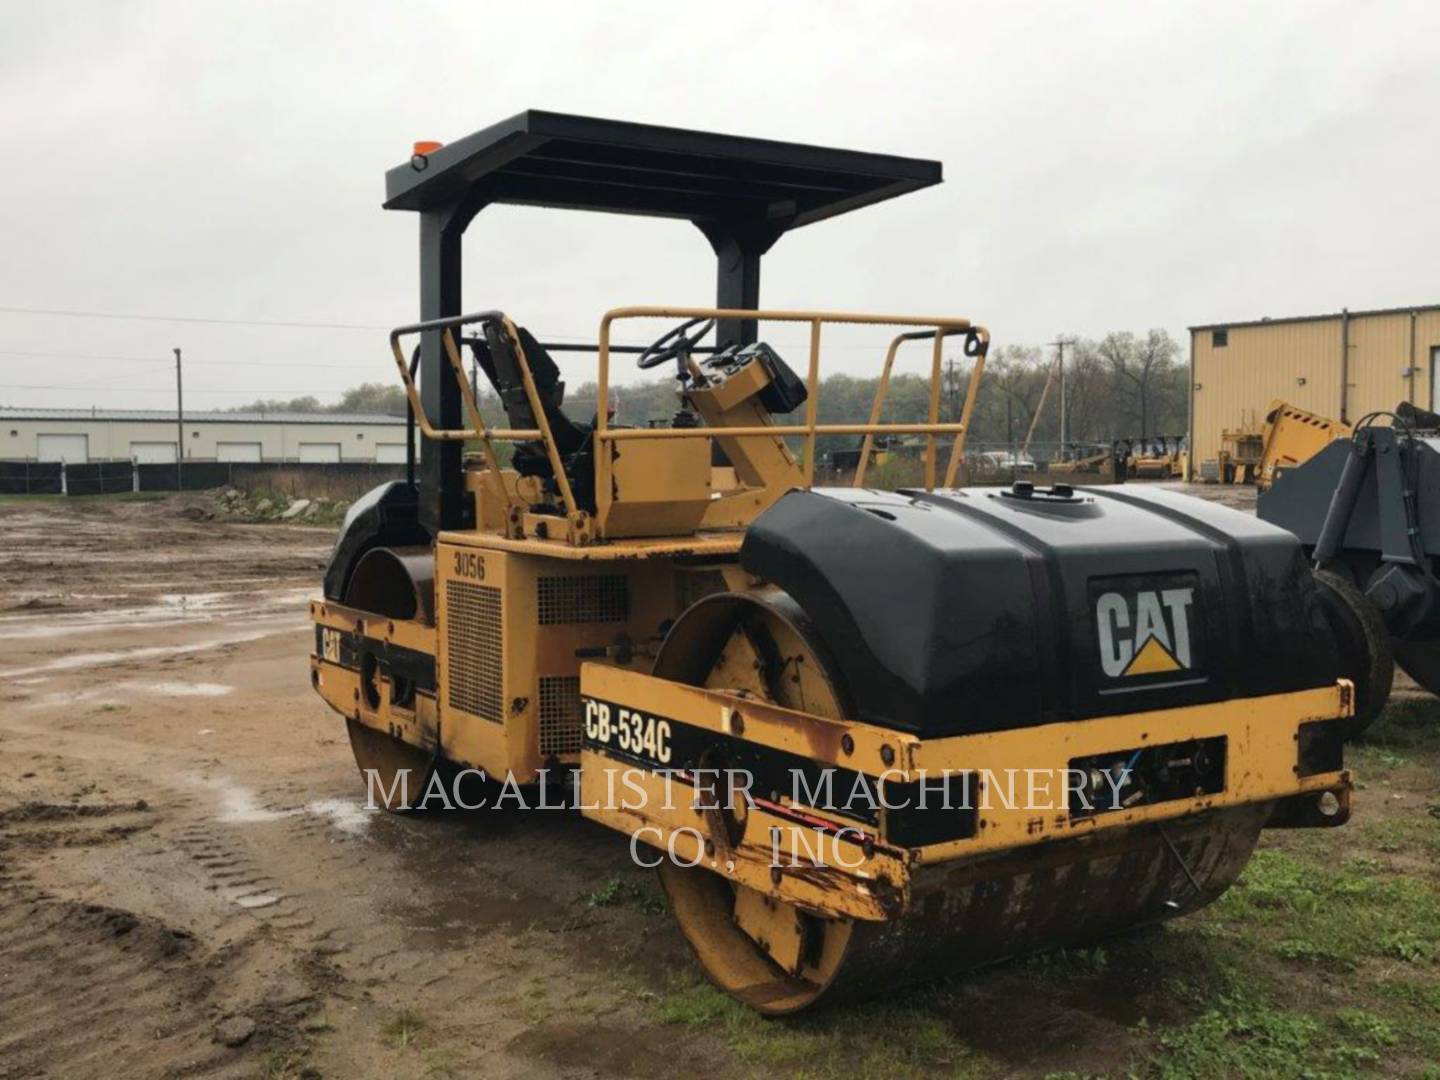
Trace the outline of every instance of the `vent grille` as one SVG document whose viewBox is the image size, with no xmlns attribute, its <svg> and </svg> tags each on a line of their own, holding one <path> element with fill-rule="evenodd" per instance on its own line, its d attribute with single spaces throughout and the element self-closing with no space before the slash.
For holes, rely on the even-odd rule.
<svg viewBox="0 0 1440 1080">
<path fill-rule="evenodd" d="M 581 623 L 625 622 L 629 619 L 628 582 L 624 575 L 542 576 L 538 582 L 538 616 L 540 625 Z"/>
<path fill-rule="evenodd" d="M 582 723 L 579 686 L 581 682 L 577 676 L 541 676 L 539 680 L 539 747 L 542 756 L 573 754 L 581 750 Z"/>
<path fill-rule="evenodd" d="M 446 583 L 448 706 L 499 723 L 504 721 L 502 608 L 501 589 L 453 580 Z"/>
</svg>

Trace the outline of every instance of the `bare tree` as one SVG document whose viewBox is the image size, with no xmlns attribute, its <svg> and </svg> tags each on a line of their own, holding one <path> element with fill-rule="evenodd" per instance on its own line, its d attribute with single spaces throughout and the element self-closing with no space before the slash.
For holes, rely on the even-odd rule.
<svg viewBox="0 0 1440 1080">
<path fill-rule="evenodd" d="M 1151 421 L 1155 419 L 1153 401 L 1159 380 L 1177 365 L 1180 349 L 1172 337 L 1164 329 L 1151 329 L 1142 339 L 1128 331 L 1108 334 L 1097 346 L 1098 354 L 1110 367 L 1115 376 L 1116 387 L 1130 398 L 1138 415 L 1139 435 L 1143 439 L 1152 434 Z"/>
</svg>

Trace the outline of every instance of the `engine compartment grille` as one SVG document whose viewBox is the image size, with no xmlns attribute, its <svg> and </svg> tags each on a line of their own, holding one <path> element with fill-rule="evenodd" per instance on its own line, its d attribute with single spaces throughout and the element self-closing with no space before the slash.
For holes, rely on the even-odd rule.
<svg viewBox="0 0 1440 1080">
<path fill-rule="evenodd" d="M 580 681 L 578 676 L 540 676 L 539 681 L 539 748 L 543 756 L 579 753 L 581 748 L 582 730 L 580 695 Z"/>
<path fill-rule="evenodd" d="M 546 576 L 538 579 L 538 620 L 541 625 L 580 623 L 625 622 L 629 619 L 628 580 L 624 575 L 576 575 L 572 576 Z"/>
<path fill-rule="evenodd" d="M 500 588 L 451 580 L 446 582 L 447 663 L 448 689 L 447 702 L 450 707 L 499 723 L 504 721 L 502 600 Z"/>
</svg>

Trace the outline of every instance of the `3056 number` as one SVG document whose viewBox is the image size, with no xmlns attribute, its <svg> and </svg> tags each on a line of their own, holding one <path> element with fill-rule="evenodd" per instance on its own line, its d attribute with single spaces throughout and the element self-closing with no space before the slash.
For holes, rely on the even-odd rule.
<svg viewBox="0 0 1440 1080">
<path fill-rule="evenodd" d="M 486 575 L 485 570 L 485 559 L 479 554 L 474 552 L 456 551 L 454 555 L 454 575 L 483 581 Z"/>
</svg>

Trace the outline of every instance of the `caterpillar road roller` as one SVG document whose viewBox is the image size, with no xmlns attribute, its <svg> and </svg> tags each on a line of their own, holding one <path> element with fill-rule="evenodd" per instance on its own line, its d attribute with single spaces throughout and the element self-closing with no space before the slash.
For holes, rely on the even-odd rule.
<svg viewBox="0 0 1440 1080">
<path fill-rule="evenodd" d="M 676 922 L 708 977 L 752 1008 L 773 1015 L 1153 923 L 1206 905 L 1235 881 L 1264 827 L 1338 826 L 1350 813 L 1341 733 L 1355 706 L 1342 652 L 1366 639 L 1338 637 L 1298 540 L 1279 527 L 1171 492 L 1053 487 L 954 488 L 990 338 L 968 318 L 761 308 L 760 257 L 787 232 L 939 183 L 940 163 L 530 111 L 449 145 L 428 144 L 388 175 L 386 207 L 419 213 L 421 319 L 389 335 L 419 441 L 404 481 L 381 486 L 353 505 L 339 533 L 314 616 L 313 686 L 345 720 L 360 770 L 398 811 L 398 779 L 458 766 L 521 786 L 564 774 L 580 813 L 629 837 L 631 855 L 656 869 Z M 552 341 L 501 310 L 461 312 L 461 234 L 490 203 L 654 215 L 694 224 L 718 256 L 714 306 L 631 306 L 605 312 L 593 342 Z M 862 435 L 862 465 L 877 441 L 915 436 L 925 441 L 924 484 L 900 492 L 812 485 L 818 438 Z M 875 396 L 868 417 L 819 419 L 825 346 L 855 326 L 877 328 Z M 607 409 L 617 360 L 674 379 L 674 417 L 627 427 Z M 891 373 L 902 350 L 918 354 L 929 371 L 928 414 L 918 423 L 885 420 Z M 958 417 L 941 410 L 945 355 L 966 357 L 969 384 Z M 562 359 L 598 385 L 591 416 L 565 411 Z M 498 278 L 523 252 L 485 252 L 466 264 Z M 487 425 L 474 382 L 483 376 L 501 404 Z"/>
</svg>

